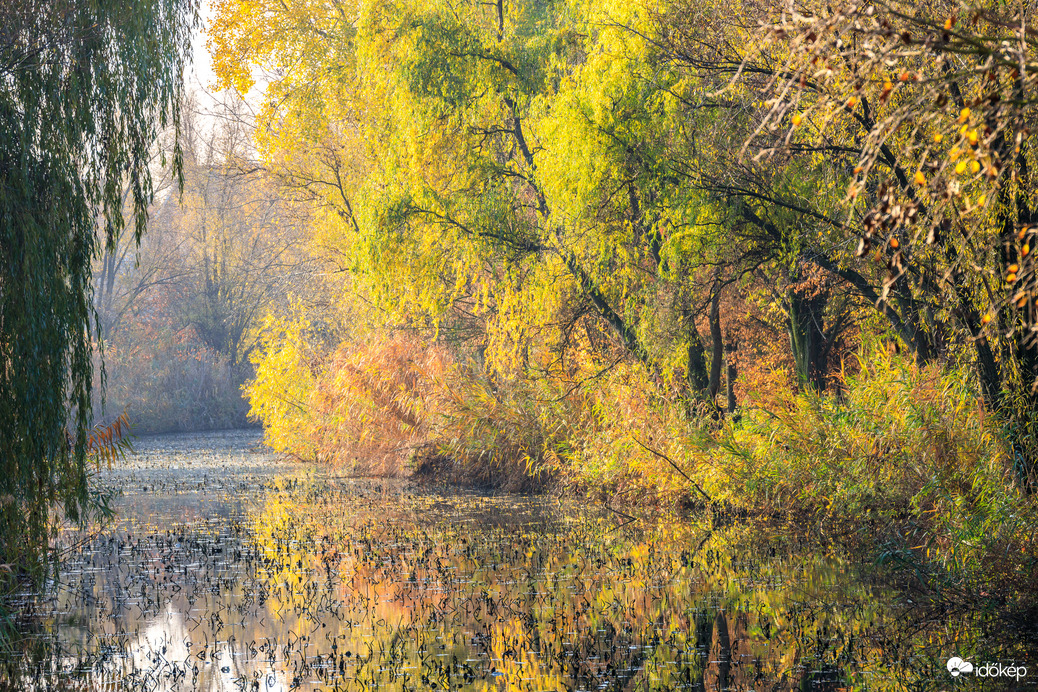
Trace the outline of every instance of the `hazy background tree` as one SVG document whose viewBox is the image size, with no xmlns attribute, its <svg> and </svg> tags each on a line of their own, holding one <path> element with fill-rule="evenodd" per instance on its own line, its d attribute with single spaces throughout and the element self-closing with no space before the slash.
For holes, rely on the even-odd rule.
<svg viewBox="0 0 1038 692">
<path fill-rule="evenodd" d="M 241 385 L 253 374 L 249 356 L 260 333 L 260 319 L 286 304 L 292 291 L 305 292 L 311 264 L 298 250 L 308 219 L 306 212 L 282 194 L 253 160 L 251 132 L 244 104 L 230 100 L 214 113 L 200 113 L 191 99 L 183 123 L 183 189 L 166 191 L 149 210 L 148 231 L 140 244 L 120 243 L 95 266 L 96 294 L 106 342 L 107 417 L 126 412 L 136 432 L 224 428 L 248 425 Z"/>
</svg>

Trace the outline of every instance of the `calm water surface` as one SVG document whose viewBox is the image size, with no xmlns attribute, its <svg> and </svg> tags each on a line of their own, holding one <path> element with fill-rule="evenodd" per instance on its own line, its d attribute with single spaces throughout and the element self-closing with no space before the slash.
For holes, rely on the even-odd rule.
<svg viewBox="0 0 1038 692">
<path fill-rule="evenodd" d="M 723 525 L 710 521 L 633 522 L 603 509 L 549 499 L 437 491 L 359 479 L 280 462 L 260 447 L 258 431 L 153 437 L 137 441 L 137 453 L 101 480 L 122 490 L 116 522 L 99 532 L 62 536 L 67 556 L 62 573 L 38 602 L 41 623 L 29 634 L 39 643 L 9 686 L 28 689 L 225 690 L 825 690 L 1034 689 L 1038 680 L 1038 649 L 1032 630 L 1006 626 L 993 615 L 924 605 L 868 561 L 806 529 L 801 536 L 777 535 L 740 522 Z M 980 663 L 1030 666 L 1022 679 L 949 675 L 945 663 L 953 654 Z"/>
</svg>

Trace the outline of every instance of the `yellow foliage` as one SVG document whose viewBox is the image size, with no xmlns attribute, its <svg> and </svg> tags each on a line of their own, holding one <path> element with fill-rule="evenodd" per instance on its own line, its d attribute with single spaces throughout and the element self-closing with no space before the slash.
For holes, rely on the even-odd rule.
<svg viewBox="0 0 1038 692">
<path fill-rule="evenodd" d="M 325 373 L 317 382 L 309 402 L 313 423 L 310 436 L 322 460 L 385 476 L 401 475 L 405 470 L 404 463 L 420 448 L 429 443 L 430 400 L 446 369 L 446 358 L 441 348 L 423 346 L 412 339 L 396 336 L 379 342 L 342 345 L 328 360 Z"/>
<path fill-rule="evenodd" d="M 264 323 L 265 340 L 253 356 L 257 376 L 244 387 L 250 403 L 250 415 L 263 422 L 266 443 L 275 450 L 305 459 L 316 459 L 317 448 L 311 443 L 309 433 L 313 422 L 309 402 L 315 380 L 315 355 L 305 339 L 310 324 L 304 317 L 284 318 L 269 316 Z"/>
</svg>

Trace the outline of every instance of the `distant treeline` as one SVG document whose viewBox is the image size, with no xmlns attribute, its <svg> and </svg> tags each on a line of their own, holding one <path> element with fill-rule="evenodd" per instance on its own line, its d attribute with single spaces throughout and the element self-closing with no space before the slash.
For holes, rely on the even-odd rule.
<svg viewBox="0 0 1038 692">
<path fill-rule="evenodd" d="M 198 116 L 194 102 L 188 102 L 180 143 L 184 150 L 183 188 L 168 176 L 161 181 L 156 200 L 148 214 L 148 231 L 139 243 L 127 236 L 105 251 L 94 266 L 94 305 L 99 318 L 102 343 L 95 360 L 99 375 L 103 362 L 105 386 L 95 391 L 95 414 L 104 421 L 125 412 L 135 433 L 217 429 L 250 426 L 242 386 L 254 373 L 249 357 L 257 345 L 259 318 L 283 303 L 310 263 L 299 248 L 305 218 L 261 171 L 246 170 L 250 145 L 240 102 L 231 102 L 215 115 Z M 154 155 L 170 154 L 171 141 Z"/>
</svg>

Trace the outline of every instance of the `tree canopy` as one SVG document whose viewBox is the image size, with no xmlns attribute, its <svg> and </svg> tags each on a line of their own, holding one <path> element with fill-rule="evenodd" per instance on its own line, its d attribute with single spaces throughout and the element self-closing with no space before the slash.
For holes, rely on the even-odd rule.
<svg viewBox="0 0 1038 692">
<path fill-rule="evenodd" d="M 616 423 L 611 396 L 639 383 L 658 415 L 681 417 L 689 425 L 738 416 L 749 390 L 778 376 L 800 393 L 842 388 L 863 348 L 877 340 L 910 355 L 916 366 L 970 370 L 979 405 L 996 415 L 1011 441 L 1018 481 L 1033 477 L 1036 354 L 1031 269 L 1032 47 L 1031 12 L 990 3 L 798 3 L 795 7 L 674 0 L 667 2 L 254 2 L 225 0 L 219 4 L 210 44 L 222 85 L 247 90 L 257 67 L 270 77 L 255 134 L 260 158 L 285 186 L 308 195 L 324 216 L 311 249 L 344 277 L 333 300 L 361 326 L 337 333 L 340 349 L 369 348 L 387 333 L 417 335 L 433 347 L 447 349 L 479 395 L 545 427 L 537 459 L 585 459 L 599 443 L 549 432 L 563 405 L 596 435 Z M 306 343 L 329 311 L 303 309 L 272 323 L 252 400 L 257 412 L 280 410 L 277 381 L 304 401 L 301 381 L 322 392 L 321 378 L 365 358 L 327 347 L 327 331 Z M 635 447 L 616 429 L 607 446 L 620 456 Z M 520 427 L 482 419 L 467 430 Z M 449 414 L 447 447 L 460 437 Z"/>
</svg>

